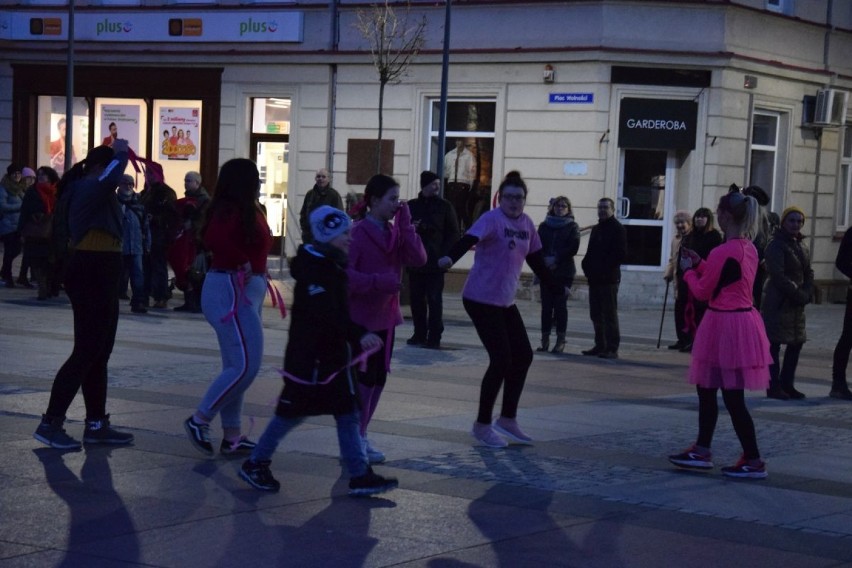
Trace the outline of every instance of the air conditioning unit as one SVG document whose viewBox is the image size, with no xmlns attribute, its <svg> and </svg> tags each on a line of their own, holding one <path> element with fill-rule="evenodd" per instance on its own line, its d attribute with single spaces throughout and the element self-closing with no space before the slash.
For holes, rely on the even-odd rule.
<svg viewBox="0 0 852 568">
<path fill-rule="evenodd" d="M 821 89 L 817 93 L 813 124 L 827 126 L 840 126 L 846 124 L 846 118 L 848 93 L 837 89 Z"/>
</svg>

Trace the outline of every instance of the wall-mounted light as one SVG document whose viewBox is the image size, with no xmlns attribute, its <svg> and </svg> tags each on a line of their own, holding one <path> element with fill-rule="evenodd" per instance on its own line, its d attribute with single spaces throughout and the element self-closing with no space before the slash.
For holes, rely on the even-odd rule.
<svg viewBox="0 0 852 568">
<path fill-rule="evenodd" d="M 743 85 L 745 89 L 754 89 L 757 87 L 758 81 L 757 77 L 752 75 L 744 75 L 744 81 Z"/>
<path fill-rule="evenodd" d="M 543 72 L 543 79 L 544 83 L 553 83 L 555 79 L 555 70 L 553 66 L 549 64 L 545 64 Z"/>
</svg>

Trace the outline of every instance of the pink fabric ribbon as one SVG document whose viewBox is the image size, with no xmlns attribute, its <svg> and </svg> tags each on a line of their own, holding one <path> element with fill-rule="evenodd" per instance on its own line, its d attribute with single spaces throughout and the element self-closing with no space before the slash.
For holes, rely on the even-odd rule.
<svg viewBox="0 0 852 568">
<path fill-rule="evenodd" d="M 273 282 L 268 272 L 266 276 L 267 290 L 270 295 L 273 308 L 274 307 L 278 307 L 282 319 L 286 318 L 287 313 L 285 304 L 282 296 L 280 292 Z"/>
<path fill-rule="evenodd" d="M 367 363 L 368 358 L 374 353 L 378 351 L 381 347 L 376 347 L 363 351 L 346 365 L 331 374 L 323 380 L 315 382 L 303 380 L 282 369 L 277 370 L 281 376 L 296 383 L 309 386 L 322 385 L 326 385 L 338 375 L 346 369 L 357 365 L 358 369 L 362 372 L 366 371 Z"/>
</svg>

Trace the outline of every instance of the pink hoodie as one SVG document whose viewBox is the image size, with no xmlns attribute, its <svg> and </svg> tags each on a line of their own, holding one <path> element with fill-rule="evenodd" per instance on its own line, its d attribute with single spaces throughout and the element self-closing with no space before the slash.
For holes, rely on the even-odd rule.
<svg viewBox="0 0 852 568">
<path fill-rule="evenodd" d="M 371 331 L 389 330 L 403 322 L 399 301 L 399 291 L 403 266 L 419 267 L 426 263 L 427 255 L 420 238 L 415 231 L 407 205 L 403 204 L 397 212 L 393 224 L 387 223 L 387 231 L 383 229 L 370 219 L 366 218 L 356 223 L 351 232 L 352 239 L 349 251 L 347 272 L 349 280 L 349 305 L 351 319 Z"/>
</svg>

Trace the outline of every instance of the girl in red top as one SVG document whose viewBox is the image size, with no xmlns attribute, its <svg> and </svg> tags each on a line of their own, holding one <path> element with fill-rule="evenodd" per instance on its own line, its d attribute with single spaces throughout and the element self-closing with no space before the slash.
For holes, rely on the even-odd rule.
<svg viewBox="0 0 852 568">
<path fill-rule="evenodd" d="M 255 444 L 241 436 L 241 414 L 244 394 L 258 373 L 263 355 L 262 306 L 266 288 L 266 260 L 272 239 L 266 219 L 257 203 L 260 184 L 259 172 L 254 162 L 247 159 L 232 159 L 222 166 L 201 233 L 205 247 L 212 255 L 212 262 L 202 290 L 201 304 L 204 315 L 216 332 L 222 356 L 223 368 L 208 389 L 194 415 L 184 421 L 185 428 L 194 447 L 206 455 L 213 455 L 214 451 L 209 434 L 209 423 L 220 413 L 224 434 L 219 453 L 231 455 L 249 455 Z"/>
</svg>

